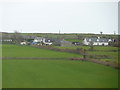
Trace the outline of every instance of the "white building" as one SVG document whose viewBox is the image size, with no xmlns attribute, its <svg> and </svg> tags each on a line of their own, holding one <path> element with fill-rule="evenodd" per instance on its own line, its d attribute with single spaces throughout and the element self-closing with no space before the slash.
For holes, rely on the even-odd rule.
<svg viewBox="0 0 120 90">
<path fill-rule="evenodd" d="M 52 45 L 52 42 L 46 42 L 43 44 L 48 45 Z"/>
<path fill-rule="evenodd" d="M 92 45 L 90 44 L 95 45 L 109 45 L 109 42 L 113 41 L 110 39 L 103 38 L 97 37 L 99 38 L 85 38 L 83 42 L 84 45 Z"/>
<path fill-rule="evenodd" d="M 33 43 L 39 45 L 44 45 L 42 44 L 47 45 L 52 45 L 52 41 L 51 43 L 49 39 L 47 41 L 45 38 L 41 37 L 36 37 L 33 41 Z"/>
<path fill-rule="evenodd" d="M 21 45 L 27 45 L 27 42 L 23 41 L 25 42 L 20 42 Z"/>
<path fill-rule="evenodd" d="M 45 42 L 45 38 L 41 37 L 37 37 L 32 41 L 35 42 L 43 42 L 44 43 Z"/>
<path fill-rule="evenodd" d="M 1 42 L 12 42 L 12 39 L 0 39 Z"/>
</svg>

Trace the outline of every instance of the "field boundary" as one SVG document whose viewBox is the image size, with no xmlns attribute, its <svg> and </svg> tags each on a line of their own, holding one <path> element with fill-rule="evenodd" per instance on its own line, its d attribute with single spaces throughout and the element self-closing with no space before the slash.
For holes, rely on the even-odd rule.
<svg viewBox="0 0 120 90">
<path fill-rule="evenodd" d="M 92 62 L 99 64 L 101 64 L 106 66 L 110 66 L 116 68 L 116 69 L 120 69 L 120 64 L 115 63 L 107 61 L 103 61 L 95 59 L 88 59 L 84 60 L 83 58 L 71 58 L 71 60 L 79 60 Z"/>
<path fill-rule="evenodd" d="M 14 59 L 27 60 L 33 60 L 31 59 L 40 60 L 69 60 L 71 58 L 51 58 L 39 57 L 2 57 L 2 60 L 10 60 Z"/>
<path fill-rule="evenodd" d="M 16 60 L 14 59 L 21 60 L 73 60 L 77 61 L 75 60 L 80 61 L 87 61 L 99 64 L 112 67 L 118 69 L 120 69 L 120 64 L 110 62 L 106 61 L 103 61 L 95 59 L 91 59 L 77 58 L 52 58 L 38 57 L 2 57 L 2 60 Z"/>
</svg>

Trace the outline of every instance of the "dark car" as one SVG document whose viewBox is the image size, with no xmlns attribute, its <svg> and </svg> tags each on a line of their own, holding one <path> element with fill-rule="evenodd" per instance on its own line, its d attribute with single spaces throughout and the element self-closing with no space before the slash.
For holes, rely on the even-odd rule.
<svg viewBox="0 0 120 90">
<path fill-rule="evenodd" d="M 80 42 L 72 42 L 72 44 L 76 45 L 76 46 L 80 45 Z"/>
</svg>

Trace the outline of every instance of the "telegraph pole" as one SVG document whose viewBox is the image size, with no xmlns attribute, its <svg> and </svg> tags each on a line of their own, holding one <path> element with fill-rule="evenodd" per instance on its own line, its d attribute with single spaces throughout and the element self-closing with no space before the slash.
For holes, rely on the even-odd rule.
<svg viewBox="0 0 120 90">
<path fill-rule="evenodd" d="M 114 35 L 116 35 L 116 32 L 114 30 Z"/>
<path fill-rule="evenodd" d="M 60 28 L 59 30 L 59 35 L 60 33 Z"/>
</svg>

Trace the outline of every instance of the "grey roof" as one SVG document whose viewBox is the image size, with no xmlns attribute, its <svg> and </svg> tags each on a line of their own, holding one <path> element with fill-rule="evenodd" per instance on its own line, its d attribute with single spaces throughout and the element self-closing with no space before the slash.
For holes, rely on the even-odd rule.
<svg viewBox="0 0 120 90">
<path fill-rule="evenodd" d="M 91 42 L 89 41 L 96 42 L 108 42 L 109 40 L 110 39 L 102 38 L 86 38 L 87 42 Z"/>
<path fill-rule="evenodd" d="M 35 37 L 36 40 L 46 39 L 45 38 L 41 37 Z"/>
<path fill-rule="evenodd" d="M 99 41 L 100 42 L 108 42 L 109 39 L 104 38 L 100 38 Z"/>
<path fill-rule="evenodd" d="M 62 39 L 61 43 L 71 43 L 71 42 L 63 40 Z"/>
<path fill-rule="evenodd" d="M 93 41 L 91 42 L 97 42 L 97 39 L 99 38 L 86 38 L 87 42 Z"/>
</svg>

